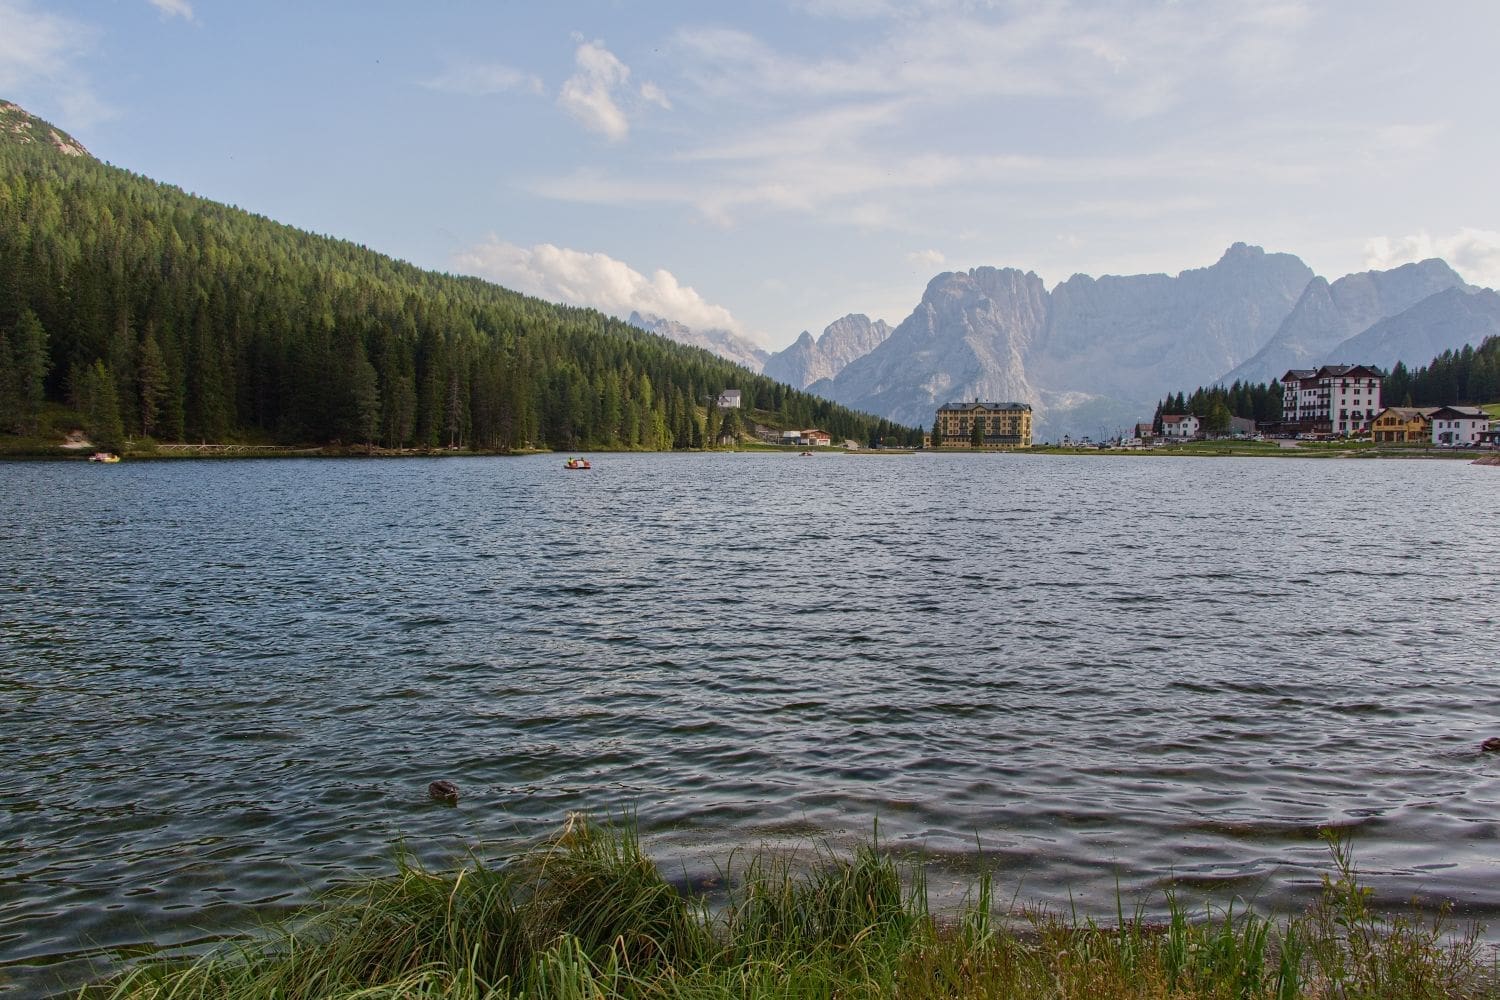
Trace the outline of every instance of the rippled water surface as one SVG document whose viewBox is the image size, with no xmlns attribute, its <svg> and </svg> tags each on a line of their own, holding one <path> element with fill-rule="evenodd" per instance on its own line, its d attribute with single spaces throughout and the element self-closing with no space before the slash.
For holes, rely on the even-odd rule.
<svg viewBox="0 0 1500 1000">
<path fill-rule="evenodd" d="M 1487 918 L 1500 911 L 1500 757 L 1477 753 L 1479 740 L 1499 733 L 1500 471 L 1463 462 L 919 456 L 600 455 L 589 473 L 563 473 L 560 458 L 0 465 L 0 987 L 25 995 L 83 981 L 149 949 L 211 939 L 292 907 L 338 879 L 387 870 L 398 838 L 436 864 L 539 837 L 571 810 L 632 810 L 666 869 L 686 873 L 742 845 L 867 837 L 877 816 L 883 840 L 930 853 L 938 892 L 983 864 L 996 868 L 1003 896 L 1112 913 L 1116 888 L 1150 901 L 1166 883 L 1283 912 L 1304 906 L 1327 865 L 1319 825 L 1353 828 L 1357 860 L 1386 902 L 1456 900 L 1460 913 Z M 424 789 L 436 777 L 464 788 L 457 809 L 431 803 Z"/>
</svg>

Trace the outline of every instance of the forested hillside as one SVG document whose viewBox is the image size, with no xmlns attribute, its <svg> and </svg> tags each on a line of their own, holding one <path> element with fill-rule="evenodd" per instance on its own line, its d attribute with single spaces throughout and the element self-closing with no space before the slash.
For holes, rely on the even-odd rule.
<svg viewBox="0 0 1500 1000">
<path fill-rule="evenodd" d="M 26 136 L 59 133 L 11 105 L 0 106 L 0 432 L 36 433 L 48 404 L 68 403 L 97 441 L 262 441 L 492 449 L 609 447 L 662 449 L 712 445 L 717 423 L 704 402 L 726 387 L 741 388 L 748 406 L 774 411 L 782 422 L 863 440 L 908 432 L 757 376 L 701 350 L 682 347 L 591 310 L 557 307 L 476 279 L 427 272 L 348 242 L 312 235 L 101 163 L 81 151 Z"/>
</svg>

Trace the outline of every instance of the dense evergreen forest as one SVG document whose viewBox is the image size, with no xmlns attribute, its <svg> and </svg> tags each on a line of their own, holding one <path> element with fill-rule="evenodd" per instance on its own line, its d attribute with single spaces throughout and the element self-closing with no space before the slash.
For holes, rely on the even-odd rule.
<svg viewBox="0 0 1500 1000">
<path fill-rule="evenodd" d="M 1487 337 L 1478 349 L 1470 345 L 1459 351 L 1449 350 L 1414 372 L 1398 361 L 1382 383 L 1382 403 L 1386 406 L 1420 406 L 1473 405 L 1500 401 L 1500 337 Z M 1260 423 L 1280 421 L 1282 412 L 1282 387 L 1274 379 L 1269 383 L 1253 384 L 1236 382 L 1231 386 L 1198 387 L 1190 396 L 1180 392 L 1159 402 L 1154 427 L 1159 434 L 1162 415 L 1190 413 L 1199 417 L 1207 433 L 1222 433 L 1228 428 L 1230 416 L 1248 418 Z"/>
<path fill-rule="evenodd" d="M 785 426 L 823 428 L 837 440 L 914 442 L 921 432 L 861 415 L 591 310 L 554 306 L 477 279 L 427 272 L 347 242 L 310 234 L 59 149 L 45 141 L 20 141 L 22 111 L 0 103 L 0 108 L 0 284 L 0 431 L 36 435 L 49 405 L 67 404 L 94 441 L 116 446 L 125 440 L 374 444 L 390 448 L 562 449 L 711 447 L 723 435 L 745 430 L 742 414 L 759 407 Z M 743 390 L 744 410 L 721 417 L 708 402 L 729 386 Z M 37 140 L 53 130 L 25 115 Z"/>
<path fill-rule="evenodd" d="M 1429 364 L 1411 372 L 1399 361 L 1382 384 L 1382 402 L 1388 406 L 1419 406 L 1474 405 L 1500 401 L 1500 337 L 1485 338 L 1477 350 L 1471 344 L 1460 351 L 1446 351 Z"/>
</svg>

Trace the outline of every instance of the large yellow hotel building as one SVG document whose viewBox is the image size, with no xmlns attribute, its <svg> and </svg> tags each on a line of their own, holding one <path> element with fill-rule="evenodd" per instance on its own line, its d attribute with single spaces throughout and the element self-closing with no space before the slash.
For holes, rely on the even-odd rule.
<svg viewBox="0 0 1500 1000">
<path fill-rule="evenodd" d="M 941 448 L 971 448 L 975 423 L 980 426 L 985 449 L 1003 449 L 1028 448 L 1032 445 L 1032 409 L 1029 404 L 1016 402 L 997 403 L 975 400 L 971 402 L 948 403 L 937 410 L 936 426 L 941 436 Z"/>
</svg>

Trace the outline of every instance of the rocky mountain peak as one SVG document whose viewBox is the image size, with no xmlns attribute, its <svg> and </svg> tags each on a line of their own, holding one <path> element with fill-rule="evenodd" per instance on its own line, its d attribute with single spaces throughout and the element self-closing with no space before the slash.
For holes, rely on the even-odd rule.
<svg viewBox="0 0 1500 1000">
<path fill-rule="evenodd" d="M 1242 241 L 1237 241 L 1225 250 L 1218 262 L 1220 264 L 1243 260 L 1248 260 L 1265 256 L 1265 252 L 1262 247 L 1248 244 Z"/>
<path fill-rule="evenodd" d="M 889 336 L 891 329 L 883 320 L 872 321 L 864 314 L 849 314 L 829 324 L 816 340 L 805 330 L 794 343 L 768 360 L 765 367 L 765 374 L 799 388 L 805 388 L 815 382 L 836 377 L 849 362 L 872 351 Z"/>
</svg>

